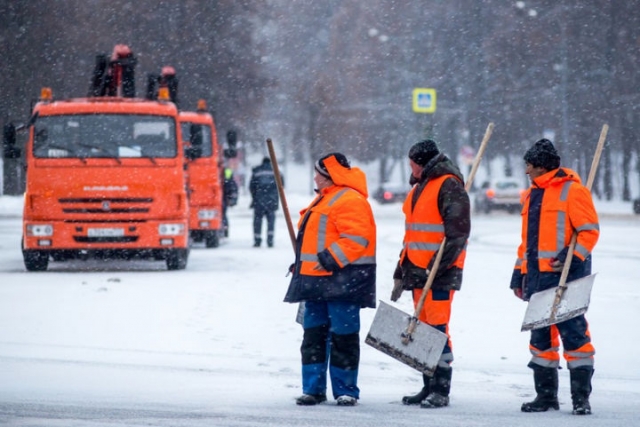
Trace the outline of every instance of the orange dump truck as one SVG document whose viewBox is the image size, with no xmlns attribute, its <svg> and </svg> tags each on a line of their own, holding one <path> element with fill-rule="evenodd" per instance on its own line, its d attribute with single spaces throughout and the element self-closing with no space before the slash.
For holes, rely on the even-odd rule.
<svg viewBox="0 0 640 427">
<path fill-rule="evenodd" d="M 188 257 L 188 201 L 185 187 L 183 147 L 177 109 L 164 91 L 156 101 L 131 97 L 131 88 L 127 89 L 129 97 L 122 96 L 120 89 L 105 94 L 100 87 L 105 81 L 115 87 L 123 87 L 123 74 L 127 78 L 127 68 L 117 70 L 122 63 L 115 53 L 103 71 L 101 80 L 94 73 L 93 97 L 55 101 L 47 90 L 35 106 L 28 126 L 29 136 L 25 149 L 27 171 L 24 203 L 22 248 L 25 267 L 30 271 L 46 270 L 50 259 L 55 261 L 91 257 L 130 259 L 136 257 L 164 260 L 169 270 L 185 269 Z"/>
<path fill-rule="evenodd" d="M 221 172 L 219 168 L 220 160 L 220 152 L 213 118 L 206 110 L 205 101 L 199 101 L 197 112 L 180 112 L 179 117 L 183 142 L 185 148 L 187 163 L 186 173 L 189 204 L 190 208 L 189 221 L 190 235 L 195 242 L 204 242 L 206 247 L 218 247 L 222 231 L 222 193 Z"/>
</svg>

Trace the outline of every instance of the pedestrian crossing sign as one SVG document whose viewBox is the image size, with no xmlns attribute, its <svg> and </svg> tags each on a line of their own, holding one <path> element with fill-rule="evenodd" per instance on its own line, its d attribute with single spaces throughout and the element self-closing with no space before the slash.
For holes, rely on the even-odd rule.
<svg viewBox="0 0 640 427">
<path fill-rule="evenodd" d="M 436 90 L 432 88 L 414 88 L 413 91 L 413 101 L 412 103 L 413 111 L 417 113 L 434 113 L 436 110 Z"/>
</svg>

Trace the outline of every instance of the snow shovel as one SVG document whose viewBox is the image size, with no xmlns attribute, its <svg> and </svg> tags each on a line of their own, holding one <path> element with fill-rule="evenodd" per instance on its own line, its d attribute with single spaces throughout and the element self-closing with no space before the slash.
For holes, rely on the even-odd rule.
<svg viewBox="0 0 640 427">
<path fill-rule="evenodd" d="M 570 319 L 585 313 L 589 306 L 591 292 L 595 278 L 594 274 L 566 283 L 567 278 L 577 239 L 577 232 L 574 232 L 570 241 L 568 252 L 562 271 L 558 287 L 549 289 L 533 294 L 528 304 L 521 330 L 525 331 L 550 326 Z M 608 130 L 608 125 L 604 124 L 602 129 L 586 185 L 587 189 L 591 190 Z"/>
<path fill-rule="evenodd" d="M 365 341 L 369 345 L 428 376 L 433 376 L 445 345 L 448 339 L 447 335 L 437 329 L 418 320 L 419 315 L 422 310 L 425 300 L 435 278 L 442 256 L 446 241 L 445 237 L 439 248 L 431 270 L 434 274 L 429 274 L 420 298 L 416 305 L 413 317 L 381 301 Z M 489 123 L 465 185 L 465 191 L 470 190 L 476 172 L 494 127 L 494 123 Z"/>
<path fill-rule="evenodd" d="M 294 251 L 294 255 L 295 257 L 296 238 L 296 234 L 294 230 L 285 195 L 281 177 L 272 141 L 269 137 L 266 141 L 271 162 L 273 167 L 274 173 L 282 207 L 291 241 L 292 247 Z M 302 323 L 304 312 L 304 302 L 300 302 L 299 305 L 296 317 L 296 322 L 302 325 Z"/>
</svg>

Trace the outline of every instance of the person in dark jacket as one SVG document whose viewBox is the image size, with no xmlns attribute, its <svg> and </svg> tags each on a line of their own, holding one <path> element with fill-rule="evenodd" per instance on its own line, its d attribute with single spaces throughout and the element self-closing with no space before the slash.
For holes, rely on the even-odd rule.
<svg viewBox="0 0 640 427">
<path fill-rule="evenodd" d="M 223 201 L 222 205 L 223 213 L 223 221 L 224 237 L 229 237 L 229 223 L 227 213 L 227 208 L 235 206 L 237 204 L 238 196 L 238 186 L 234 178 L 233 169 L 226 167 L 223 172 Z"/>
<path fill-rule="evenodd" d="M 510 287 L 518 298 L 528 300 L 533 294 L 558 286 L 573 233 L 577 233 L 576 245 L 569 266 L 567 282 L 591 275 L 591 254 L 599 238 L 599 221 L 589 189 L 582 184 L 577 172 L 560 165 L 561 159 L 551 141 L 541 138 L 523 155 L 526 166 L 525 172 L 531 180 L 531 187 L 523 194 L 522 225 L 522 235 Z M 561 338 L 570 378 L 570 384 L 574 415 L 591 415 L 589 397 L 592 389 L 591 380 L 594 370 L 594 349 L 586 317 L 582 314 L 554 325 L 531 330 L 529 347 L 532 357 L 528 366 L 533 370 L 534 384 L 537 395 L 533 401 L 523 403 L 520 409 L 524 412 L 544 412 L 550 409 L 559 410 L 558 392 L 559 342 Z"/>
<path fill-rule="evenodd" d="M 446 155 L 441 152 L 434 140 L 423 140 L 413 145 L 408 154 L 412 174 L 410 181 L 413 186 L 402 207 L 405 217 L 405 234 L 399 262 L 393 276 L 394 284 L 391 300 L 396 301 L 404 290 L 411 290 L 416 306 L 429 275 L 436 274 L 419 316 L 419 320 L 447 334 L 454 292 L 460 290 L 466 253 L 465 249 L 470 232 L 470 204 L 468 195 L 465 190 L 463 177 L 458 169 Z M 448 407 L 452 373 L 453 354 L 449 338 L 444 348 L 433 377 L 423 376 L 424 386 L 420 392 L 412 396 L 404 396 L 402 400 L 405 405 L 419 404 L 424 408 Z M 446 236 L 446 240 L 440 264 L 435 272 L 433 266 L 439 247 Z"/>
<path fill-rule="evenodd" d="M 317 186 L 318 195 L 307 208 L 301 211 L 295 250 L 296 258 L 291 268 L 293 275 L 284 302 L 305 302 L 303 321 L 304 334 L 301 349 L 303 395 L 296 399 L 297 405 L 314 405 L 326 401 L 327 369 L 328 364 L 333 395 L 339 406 L 354 406 L 359 398 L 359 389 L 357 385 L 360 351 L 360 309 L 366 307 L 375 308 L 376 252 L 376 227 L 371 207 L 367 199 L 368 195 L 365 174 L 359 168 L 351 167 L 346 157 L 340 153 L 330 153 L 316 162 L 314 180 Z"/>
<path fill-rule="evenodd" d="M 253 223 L 254 235 L 254 247 L 260 247 L 262 240 L 262 229 L 263 217 L 266 217 L 267 223 L 267 243 L 268 247 L 273 247 L 274 243 L 275 212 L 278 208 L 279 198 L 276 180 L 269 156 L 265 157 L 260 165 L 253 168 L 249 186 L 252 201 L 251 206 L 254 210 L 254 219 Z M 284 181 L 281 175 L 281 179 L 284 185 Z"/>
</svg>

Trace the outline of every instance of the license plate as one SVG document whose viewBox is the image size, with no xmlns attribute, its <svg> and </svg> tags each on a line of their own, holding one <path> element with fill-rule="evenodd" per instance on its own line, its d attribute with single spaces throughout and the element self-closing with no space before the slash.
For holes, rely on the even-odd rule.
<svg viewBox="0 0 640 427">
<path fill-rule="evenodd" d="M 88 228 L 88 237 L 115 237 L 124 236 L 124 228 Z"/>
</svg>

